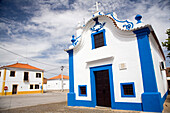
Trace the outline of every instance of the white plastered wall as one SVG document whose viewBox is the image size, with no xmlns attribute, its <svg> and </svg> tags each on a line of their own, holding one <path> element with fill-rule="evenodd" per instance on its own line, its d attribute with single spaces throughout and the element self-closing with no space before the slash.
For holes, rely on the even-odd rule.
<svg viewBox="0 0 170 113">
<path fill-rule="evenodd" d="M 0 69 L 1 73 L 0 80 L 0 93 L 2 93 L 3 80 L 4 76 L 4 69 Z"/>
<path fill-rule="evenodd" d="M 47 80 L 47 90 L 61 90 L 62 88 L 62 81 L 59 79 L 55 79 L 53 80 Z M 69 80 L 64 79 L 63 82 L 63 89 L 69 89 Z"/>
<path fill-rule="evenodd" d="M 154 67 L 156 78 L 157 85 L 158 89 L 158 93 L 159 92 L 161 93 L 161 97 L 163 97 L 165 93 L 166 93 L 168 89 L 167 85 L 166 72 L 167 71 L 163 70 L 161 72 L 160 67 L 160 62 L 163 62 L 161 61 L 165 62 L 162 55 L 157 43 L 156 42 L 152 34 L 150 34 L 149 37 L 151 50 L 152 56 Z"/>
<path fill-rule="evenodd" d="M 18 85 L 17 88 L 18 93 L 20 91 L 37 91 L 41 90 L 42 82 L 42 72 L 35 71 L 25 70 L 19 69 L 9 68 L 11 69 L 7 69 L 6 74 L 5 86 L 8 86 L 8 88 L 7 92 L 12 92 L 12 86 L 14 85 Z M 24 72 L 29 72 L 29 82 L 24 82 Z M 15 77 L 10 77 L 10 71 L 15 71 Z M 41 73 L 41 78 L 36 78 L 36 73 Z M 35 89 L 35 84 L 38 85 L 39 85 L 39 89 Z M 30 84 L 34 85 L 34 87 L 33 85 L 34 89 L 30 89 Z"/>
<path fill-rule="evenodd" d="M 106 30 L 105 34 L 106 38 L 106 42 L 107 46 L 105 46 L 95 49 L 92 50 L 91 33 L 93 32 L 89 29 L 96 23 L 94 21 L 90 21 L 86 26 L 82 34 L 81 41 L 74 50 L 74 90 L 76 94 L 76 100 L 91 100 L 91 93 L 90 72 L 90 67 L 103 65 L 108 64 L 112 64 L 114 93 L 115 101 L 118 102 L 133 102 L 140 103 L 141 101 L 141 95 L 143 92 L 143 84 L 141 70 L 139 56 L 137 41 L 137 39 L 133 33 L 131 32 L 125 31 L 121 31 L 116 28 L 115 27 L 111 19 L 104 17 L 99 17 L 99 22 L 104 23 L 102 22 L 106 22 L 106 24 L 104 27 L 105 31 Z M 121 94 L 120 83 L 125 83 L 128 82 L 134 82 L 135 86 L 135 90 L 136 96 L 135 98 L 129 98 L 121 97 Z M 78 96 L 78 85 L 87 85 L 87 97 L 82 97 Z M 122 63 L 126 63 L 128 69 L 124 70 L 120 70 L 118 65 Z M 96 59 L 100 59 L 96 61 L 94 61 Z"/>
</svg>

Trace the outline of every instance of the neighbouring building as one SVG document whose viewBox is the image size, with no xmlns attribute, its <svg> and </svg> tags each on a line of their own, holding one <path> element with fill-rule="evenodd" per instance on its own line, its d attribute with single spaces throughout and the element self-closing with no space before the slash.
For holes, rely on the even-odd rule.
<svg viewBox="0 0 170 113">
<path fill-rule="evenodd" d="M 60 75 L 52 77 L 52 78 L 47 79 L 47 90 L 62 90 L 62 76 L 60 73 Z M 63 75 L 63 89 L 65 90 L 69 89 L 69 76 Z"/>
<path fill-rule="evenodd" d="M 47 78 L 43 78 L 43 84 L 47 84 Z"/>
<path fill-rule="evenodd" d="M 170 67 L 167 67 L 167 71 L 166 69 L 167 75 L 167 79 L 169 92 L 170 94 Z"/>
<path fill-rule="evenodd" d="M 39 93 L 43 93 L 43 75 L 44 71 L 43 70 L 32 66 L 28 64 L 18 63 L 14 64 L 1 67 L 0 68 L 0 95 L 5 95 L 22 94 L 30 94 Z M 8 87 L 8 90 L 4 90 L 4 87 Z"/>
<path fill-rule="evenodd" d="M 47 90 L 47 78 L 44 77 L 43 80 L 43 91 L 46 92 Z"/>
<path fill-rule="evenodd" d="M 163 109 L 163 104 L 166 98 L 168 91 L 165 67 L 165 57 L 157 37 L 151 25 L 145 25 L 141 20 L 142 16 L 138 14 L 135 18 L 137 23 L 131 22 L 128 20 L 122 20 L 124 21 L 118 19 L 116 13 L 111 13 L 105 14 L 102 12 L 97 11 L 90 20 L 83 25 L 79 24 L 76 29 L 76 36 L 72 36 L 71 40 L 72 44 L 69 48 L 65 50 L 69 55 L 69 78 L 70 86 L 68 96 L 68 106 L 82 106 L 91 107 L 100 106 L 111 107 L 112 109 L 133 110 L 142 111 L 157 112 L 161 112 Z"/>
</svg>

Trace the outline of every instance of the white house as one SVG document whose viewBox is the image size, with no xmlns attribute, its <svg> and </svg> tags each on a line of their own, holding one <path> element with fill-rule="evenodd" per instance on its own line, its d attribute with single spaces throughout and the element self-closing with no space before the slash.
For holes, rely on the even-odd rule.
<svg viewBox="0 0 170 113">
<path fill-rule="evenodd" d="M 62 76 L 60 73 L 60 75 L 47 79 L 47 90 L 62 90 Z M 63 88 L 64 90 L 69 89 L 69 76 L 63 75 Z"/>
<path fill-rule="evenodd" d="M 0 95 L 5 95 L 22 94 L 30 94 L 39 93 L 43 93 L 43 70 L 32 66 L 28 64 L 18 63 L 10 65 L 1 67 L 0 68 Z M 8 87 L 8 90 L 4 90 L 4 87 Z"/>
<path fill-rule="evenodd" d="M 137 21 L 137 23 L 130 22 L 129 20 L 119 20 L 115 13 L 104 14 L 103 12 L 96 12 L 93 16 L 85 25 L 79 25 L 77 28 L 76 39 L 73 35 L 72 42 L 72 46 L 65 50 L 69 55 L 69 80 L 70 84 L 68 96 L 68 106 L 84 106 L 91 107 L 100 106 L 111 107 L 112 109 L 133 110 L 142 111 L 161 112 L 163 109 L 163 104 L 166 98 L 168 89 L 167 84 L 165 68 L 165 57 L 162 50 L 157 37 L 151 25 L 146 25 L 143 23 L 141 21 L 142 16 L 138 14 L 135 18 Z"/>
</svg>

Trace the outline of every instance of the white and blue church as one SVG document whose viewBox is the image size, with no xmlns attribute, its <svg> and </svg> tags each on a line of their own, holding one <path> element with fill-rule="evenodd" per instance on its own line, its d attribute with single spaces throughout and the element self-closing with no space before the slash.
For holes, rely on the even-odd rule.
<svg viewBox="0 0 170 113">
<path fill-rule="evenodd" d="M 76 36 L 72 36 L 71 40 L 72 44 L 69 48 L 65 50 L 69 56 L 69 92 L 67 96 L 68 100 L 68 106 L 77 106 L 94 107 L 99 106 L 110 107 L 113 109 L 130 110 L 152 112 L 162 112 L 163 108 L 163 105 L 168 93 L 168 89 L 167 85 L 166 74 L 165 58 L 164 54 L 154 30 L 151 25 L 147 24 L 145 25 L 141 20 L 142 16 L 138 14 L 135 18 L 135 23 L 128 20 L 122 20 L 124 21 L 118 19 L 116 13 L 111 13 L 105 14 L 102 12 L 97 11 L 90 20 L 83 25 L 79 24 L 76 29 Z"/>
</svg>

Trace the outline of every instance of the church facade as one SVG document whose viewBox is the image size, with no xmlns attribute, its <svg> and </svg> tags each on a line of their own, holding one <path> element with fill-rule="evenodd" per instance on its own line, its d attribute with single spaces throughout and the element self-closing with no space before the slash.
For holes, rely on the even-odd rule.
<svg viewBox="0 0 170 113">
<path fill-rule="evenodd" d="M 119 20 L 115 13 L 105 14 L 101 12 L 96 12 L 93 16 L 85 25 L 79 25 L 77 28 L 76 39 L 73 35 L 72 40 L 72 46 L 65 50 L 69 55 L 69 81 L 68 106 L 82 106 L 91 107 L 100 106 L 111 107 L 112 109 L 133 110 L 142 111 L 161 112 L 163 109 L 163 104 L 166 98 L 168 89 L 167 84 L 165 68 L 165 57 L 162 50 L 158 40 L 153 29 L 151 25 L 144 25 L 141 21 L 142 16 L 138 14 L 135 18 L 138 22 L 135 24 L 127 20 L 123 21 Z"/>
</svg>

